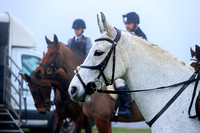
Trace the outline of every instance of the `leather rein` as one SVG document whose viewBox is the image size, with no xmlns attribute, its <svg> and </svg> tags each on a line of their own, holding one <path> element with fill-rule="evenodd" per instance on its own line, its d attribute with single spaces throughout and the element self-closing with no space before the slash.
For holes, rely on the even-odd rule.
<svg viewBox="0 0 200 133">
<path fill-rule="evenodd" d="M 159 87 L 151 89 L 133 90 L 126 91 L 128 90 L 121 91 L 103 90 L 102 88 L 100 89 L 95 89 L 96 86 L 94 82 L 91 82 L 86 85 L 78 72 L 80 70 L 76 69 L 76 75 L 85 89 L 85 93 L 90 95 L 94 93 L 95 92 L 103 93 L 118 94 L 134 92 L 141 92 L 150 91 L 168 88 L 172 87 L 176 87 L 182 85 L 183 85 L 180 89 L 167 103 L 149 122 L 146 122 L 149 127 L 151 127 L 156 120 L 166 111 L 169 107 L 180 95 L 188 86 L 191 83 L 195 82 L 194 90 L 193 95 L 188 112 L 189 118 L 194 118 L 194 116 L 190 116 L 190 112 L 193 102 L 200 77 L 200 68 L 186 81 L 182 82 L 167 86 Z M 100 38 L 96 40 L 95 41 L 95 42 L 100 41 L 107 41 L 113 44 L 112 45 L 112 46 L 106 57 L 104 59 L 99 65 L 95 66 L 82 66 L 81 64 L 80 68 L 83 68 L 95 70 L 99 70 L 100 72 L 97 77 L 98 81 L 101 75 L 102 76 L 107 86 L 113 84 L 114 80 L 115 66 L 115 59 L 116 47 L 117 43 L 119 40 L 121 35 L 121 31 L 116 28 L 115 29 L 117 32 L 117 34 L 114 40 L 112 40 L 108 38 Z M 113 51 L 113 60 L 112 79 L 110 83 L 109 83 L 106 78 L 103 72 L 106 67 L 111 56 L 111 55 Z"/>
</svg>

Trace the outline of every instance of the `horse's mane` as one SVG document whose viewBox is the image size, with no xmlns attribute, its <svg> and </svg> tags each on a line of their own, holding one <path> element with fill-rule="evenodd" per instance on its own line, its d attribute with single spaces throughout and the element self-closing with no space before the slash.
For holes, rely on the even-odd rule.
<svg viewBox="0 0 200 133">
<path fill-rule="evenodd" d="M 68 48 L 74 53 L 82 57 L 86 58 L 86 56 L 77 50 L 71 47 L 70 47 L 67 45 L 61 42 L 59 43 L 61 44 Z"/>
<path fill-rule="evenodd" d="M 153 44 L 149 42 L 144 39 L 143 39 L 140 37 L 133 35 L 129 33 L 129 35 L 130 35 L 132 39 L 133 37 L 135 41 L 139 43 L 141 43 L 150 47 L 166 55 L 167 57 L 168 55 L 170 59 L 171 58 L 183 65 L 187 67 L 184 62 L 175 57 L 170 53 L 168 51 L 164 50 L 157 45 L 155 44 Z"/>
</svg>

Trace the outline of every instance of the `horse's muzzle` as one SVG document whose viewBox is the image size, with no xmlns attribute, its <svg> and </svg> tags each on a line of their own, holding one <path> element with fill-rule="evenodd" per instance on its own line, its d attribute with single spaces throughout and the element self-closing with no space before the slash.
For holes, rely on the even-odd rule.
<svg viewBox="0 0 200 133">
<path fill-rule="evenodd" d="M 77 101 L 83 101 L 85 93 L 85 91 L 83 90 L 79 90 L 81 89 L 77 86 L 73 85 L 71 88 L 71 89 L 68 90 L 68 92 L 72 100 Z"/>
<path fill-rule="evenodd" d="M 78 88 L 76 86 L 72 86 L 71 93 L 72 97 L 76 97 L 78 92 Z"/>
</svg>

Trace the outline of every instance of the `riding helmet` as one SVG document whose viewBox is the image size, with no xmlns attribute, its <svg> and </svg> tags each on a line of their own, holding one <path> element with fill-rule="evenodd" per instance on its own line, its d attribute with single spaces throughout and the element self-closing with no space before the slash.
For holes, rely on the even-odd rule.
<svg viewBox="0 0 200 133">
<path fill-rule="evenodd" d="M 140 23 L 139 16 L 136 12 L 129 12 L 131 13 L 127 13 L 126 15 L 123 15 L 123 19 L 124 23 L 130 23 L 139 24 Z"/>
<path fill-rule="evenodd" d="M 76 30 L 81 29 L 79 28 L 86 29 L 86 25 L 84 21 L 81 19 L 76 19 L 73 23 L 72 28 Z"/>
</svg>

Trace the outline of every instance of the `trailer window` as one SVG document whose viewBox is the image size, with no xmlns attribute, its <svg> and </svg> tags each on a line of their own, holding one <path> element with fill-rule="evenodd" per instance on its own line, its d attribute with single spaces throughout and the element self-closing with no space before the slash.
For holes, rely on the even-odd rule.
<svg viewBox="0 0 200 133">
<path fill-rule="evenodd" d="M 24 74 L 27 73 L 25 74 L 30 75 L 32 71 L 34 71 L 36 68 L 38 64 L 41 59 L 37 57 L 29 55 L 22 55 L 22 70 Z"/>
</svg>

